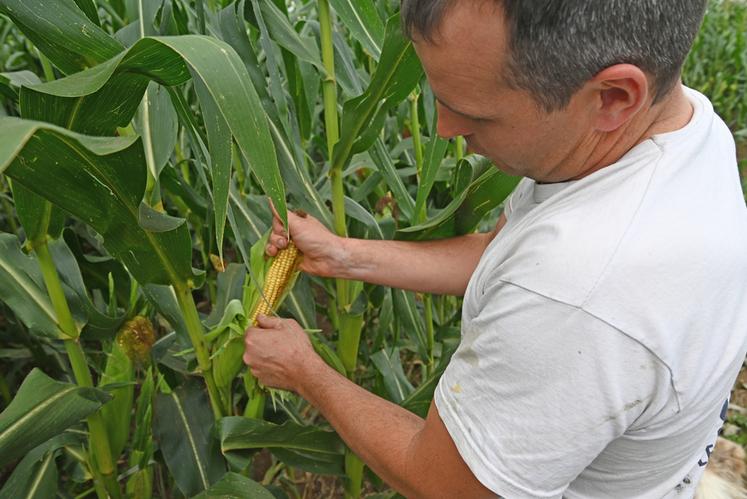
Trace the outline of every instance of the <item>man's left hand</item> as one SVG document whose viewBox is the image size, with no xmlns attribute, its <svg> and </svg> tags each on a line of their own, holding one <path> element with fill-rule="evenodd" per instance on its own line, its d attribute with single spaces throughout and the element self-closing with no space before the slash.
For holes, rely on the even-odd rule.
<svg viewBox="0 0 747 499">
<path fill-rule="evenodd" d="M 303 378 L 303 372 L 304 366 L 311 365 L 318 357 L 306 333 L 295 320 L 260 315 L 257 320 L 259 325 L 247 329 L 245 336 L 245 351 L 243 359 L 250 369 L 252 374 L 265 386 L 299 392 L 299 383 Z"/>
</svg>

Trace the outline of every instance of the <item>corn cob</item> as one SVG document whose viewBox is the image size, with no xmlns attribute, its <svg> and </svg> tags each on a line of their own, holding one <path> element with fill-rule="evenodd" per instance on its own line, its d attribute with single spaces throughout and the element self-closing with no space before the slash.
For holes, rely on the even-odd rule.
<svg viewBox="0 0 747 499">
<path fill-rule="evenodd" d="M 290 240 L 288 246 L 278 252 L 268 271 L 264 282 L 262 295 L 250 319 L 250 324 L 257 325 L 257 317 L 261 314 L 270 315 L 279 303 L 279 301 L 296 268 L 300 262 L 301 255 L 297 248 Z"/>
</svg>

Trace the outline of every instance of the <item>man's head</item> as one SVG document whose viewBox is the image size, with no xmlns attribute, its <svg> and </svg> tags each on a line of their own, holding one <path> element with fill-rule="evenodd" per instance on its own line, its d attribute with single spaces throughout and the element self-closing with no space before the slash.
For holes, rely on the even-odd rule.
<svg viewBox="0 0 747 499">
<path fill-rule="evenodd" d="M 464 135 L 474 150 L 492 158 L 502 169 L 547 180 L 562 178 L 552 173 L 564 161 L 579 161 L 577 148 L 593 148 L 594 142 L 624 127 L 641 111 L 664 101 L 679 81 L 681 68 L 702 19 L 706 0 L 402 0 L 402 20 L 406 31 L 413 40 L 440 105 L 440 133 L 445 136 Z"/>
</svg>

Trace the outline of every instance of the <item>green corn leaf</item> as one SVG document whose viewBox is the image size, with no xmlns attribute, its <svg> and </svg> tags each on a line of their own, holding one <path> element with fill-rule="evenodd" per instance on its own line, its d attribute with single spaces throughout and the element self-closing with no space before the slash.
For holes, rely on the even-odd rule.
<svg viewBox="0 0 747 499">
<path fill-rule="evenodd" d="M 251 0 L 252 9 L 260 34 L 258 42 L 265 54 L 265 64 L 269 77 L 269 92 L 275 105 L 278 121 L 287 137 L 293 138 L 292 134 L 294 130 L 292 123 L 295 119 L 294 112 L 289 104 L 286 92 L 283 87 L 283 78 L 281 75 L 280 62 L 282 59 L 282 52 L 277 45 L 271 40 L 264 17 L 260 3 L 256 0 Z"/>
<path fill-rule="evenodd" d="M 341 94 L 347 98 L 351 98 L 361 94 L 370 81 L 370 77 L 364 73 L 358 71 L 355 63 L 356 57 L 343 35 L 336 30 L 333 34 L 333 38 L 336 74 L 335 76 L 340 86 Z M 318 31 L 318 25 L 314 23 L 313 27 Z"/>
<path fill-rule="evenodd" d="M 39 118 L 54 123 L 60 123 L 60 117 L 67 117 L 66 128 L 91 134 L 112 134 L 115 128 L 126 125 L 132 118 L 146 89 L 149 78 L 167 87 L 185 83 L 191 77 L 200 83 L 203 112 L 206 108 L 222 121 L 211 120 L 210 126 L 219 126 L 225 121 L 241 153 L 251 166 L 257 180 L 272 200 L 283 220 L 287 221 L 284 189 L 273 142 L 263 108 L 244 64 L 230 45 L 211 37 L 191 35 L 174 37 L 149 37 L 141 39 L 130 48 L 103 64 L 65 78 L 30 88 L 24 88 L 21 93 L 21 107 L 44 109 L 55 116 Z M 222 198 L 216 204 L 226 205 Z M 221 146 L 220 151 L 225 151 L 225 146 Z"/>
<path fill-rule="evenodd" d="M 324 454 L 277 447 L 271 449 L 271 453 L 281 461 L 288 466 L 312 473 L 324 475 L 345 476 L 345 456 L 342 454 Z"/>
<path fill-rule="evenodd" d="M 72 384 L 59 382 L 50 378 L 38 369 L 34 369 L 25 379 L 12 402 L 0 415 L 0 466 L 4 465 L 80 421 L 95 411 L 110 399 L 109 395 L 102 391 L 94 388 L 82 388 Z"/>
<path fill-rule="evenodd" d="M 299 162 L 297 149 L 301 144 L 293 145 L 279 125 L 278 110 L 268 92 L 265 75 L 244 28 L 241 12 L 252 12 L 251 4 L 245 8 L 243 0 L 228 6 L 219 13 L 220 33 L 224 40 L 234 48 L 244 63 L 260 98 L 263 107 L 268 117 L 268 123 L 274 144 L 281 173 L 286 188 L 298 206 L 319 219 L 329 227 L 333 226 L 331 215 L 303 163 L 303 155 Z M 316 97 L 319 86 L 319 77 L 315 70 L 313 76 L 316 87 L 316 92 L 308 85 L 304 84 L 304 89 Z M 231 204 L 235 199 L 231 193 Z"/>
<path fill-rule="evenodd" d="M 322 340 L 317 337 L 314 333 L 308 335 L 315 350 L 328 365 L 344 376 L 348 375 L 346 374 L 345 367 L 336 352 Z"/>
<path fill-rule="evenodd" d="M 204 492 L 191 499 L 208 499 L 222 497 L 240 499 L 273 499 L 273 495 L 258 483 L 248 478 L 233 472 L 228 472 L 220 480 Z"/>
<path fill-rule="evenodd" d="M 363 94 L 345 103 L 342 116 L 340 141 L 335 145 L 333 156 L 333 164 L 338 167 L 344 167 L 350 159 L 352 151 L 356 150 L 355 144 L 362 135 L 367 137 L 371 135 L 369 130 L 365 136 L 363 132 L 369 129 L 382 109 L 389 109 L 405 99 L 421 78 L 423 71 L 410 41 L 406 40 L 401 32 L 399 16 L 393 16 L 387 23 L 386 35 L 380 62 L 369 86 Z"/>
<path fill-rule="evenodd" d="M 391 400 L 399 405 L 414 389 L 404 373 L 401 362 L 399 349 L 395 347 L 391 349 L 383 349 L 371 355 L 370 358 L 376 368 L 382 376 L 386 388 Z"/>
<path fill-rule="evenodd" d="M 414 390 L 400 403 L 401 406 L 422 417 L 426 416 L 432 400 L 435 389 L 443 373 L 458 345 L 459 341 L 455 339 L 447 339 L 442 342 L 442 347 L 441 356 L 438 364 L 435 370 Z"/>
<path fill-rule="evenodd" d="M 371 213 L 370 213 L 358 203 L 354 200 L 346 196 L 344 200 L 346 213 L 352 218 L 366 225 L 370 229 L 369 236 L 375 239 L 385 239 L 384 235 L 378 223 Z"/>
<path fill-rule="evenodd" d="M 122 45 L 106 33 L 80 9 L 73 0 L 0 0 L 0 13 L 7 15 L 32 43 L 59 68 L 67 75 L 106 61 L 123 50 Z M 77 0 L 86 3 L 91 3 L 91 0 Z"/>
<path fill-rule="evenodd" d="M 51 499 L 55 497 L 58 489 L 58 470 L 55 460 L 59 450 L 62 446 L 79 444 L 80 440 L 77 436 L 70 433 L 65 433 L 41 444 L 28 452 L 15 468 L 10 476 L 0 490 L 0 499 L 15 499 L 19 498 L 32 499 Z"/>
<path fill-rule="evenodd" d="M 377 11 L 373 0 L 331 0 L 330 2 L 336 12 L 355 39 L 357 40 L 372 57 L 378 60 L 381 56 L 382 50 L 381 48 L 385 33 L 385 27 Z"/>
<path fill-rule="evenodd" d="M 78 261 L 64 239 L 60 239 L 49 242 L 49 249 L 63 283 L 69 287 L 74 294 L 75 299 L 68 299 L 68 303 L 73 310 L 73 315 L 81 317 L 80 322 L 86 322 L 81 334 L 88 338 L 111 338 L 116 332 L 124 321 L 126 313 L 119 315 L 109 315 L 99 310 L 90 298 Z M 102 280 L 101 290 L 108 290 L 108 272 L 105 284 Z M 125 277 L 120 274 L 118 282 L 129 282 L 129 276 Z"/>
<path fill-rule="evenodd" d="M 269 448 L 283 448 L 325 454 L 341 454 L 343 450 L 343 445 L 336 433 L 311 426 L 303 426 L 289 421 L 279 425 L 262 420 L 239 417 L 225 417 L 220 420 L 217 427 L 221 443 L 221 449 L 224 454 L 252 449 Z"/>
<path fill-rule="evenodd" d="M 231 263 L 226 267 L 224 271 L 218 274 L 217 281 L 217 296 L 210 315 L 204 321 L 205 326 L 209 329 L 213 329 L 221 322 L 228 304 L 233 300 L 242 298 L 242 291 L 244 284 L 246 274 L 246 270 L 244 266 L 239 264 Z"/>
<path fill-rule="evenodd" d="M 167 394 L 160 394 L 156 397 L 153 426 L 154 434 L 167 465 L 179 489 L 184 495 L 193 495 L 209 488 L 211 484 L 216 483 L 226 471 L 224 462 L 221 458 L 217 444 L 211 437 L 210 432 L 214 424 L 207 395 L 201 383 L 190 381 Z"/>
<path fill-rule="evenodd" d="M 398 238 L 408 240 L 421 240 L 465 234 L 473 231 L 483 216 L 503 202 L 519 182 L 520 178 L 505 175 L 494 167 L 491 167 L 476 179 L 450 203 L 435 216 L 424 223 L 398 230 L 397 234 Z"/>
<path fill-rule="evenodd" d="M 247 33 L 243 14 L 252 12 L 251 2 L 247 6 L 245 0 L 239 0 L 229 5 L 217 13 L 215 27 L 218 36 L 225 42 L 232 46 L 244 63 L 262 103 L 268 102 L 268 96 L 264 72 Z M 266 106 L 266 111 L 272 106 Z"/>
<path fill-rule="evenodd" d="M 0 490 L 0 499 L 13 499 L 22 497 L 29 499 L 51 499 L 55 497 L 57 489 L 58 473 L 54 452 L 49 452 L 44 448 L 37 447 L 26 455 L 16 467 L 13 473 Z"/>
<path fill-rule="evenodd" d="M 141 469 L 148 467 L 150 459 L 154 451 L 154 444 L 152 436 L 153 397 L 155 389 L 155 379 L 153 373 L 154 367 L 149 367 L 144 374 L 145 378 L 140 387 L 135 410 L 135 420 L 138 423 L 135 427 L 133 436 L 131 440 L 131 446 L 132 452 L 129 459 L 130 465 L 139 465 Z"/>
<path fill-rule="evenodd" d="M 288 141 L 278 127 L 270 120 L 270 129 L 278 154 L 278 159 L 282 176 L 298 207 L 302 208 L 320 220 L 328 227 L 332 227 L 332 217 L 330 211 L 325 204 L 325 200 L 316 188 L 312 179 L 303 165 L 298 163 L 295 159 Z"/>
<path fill-rule="evenodd" d="M 29 330 L 41 335 L 52 338 L 66 338 L 57 325 L 56 314 L 46 291 L 38 264 L 35 259 L 24 254 L 21 250 L 19 242 L 15 235 L 0 233 L 0 299 L 8 305 Z"/>
<path fill-rule="evenodd" d="M 233 159 L 233 151 L 231 133 L 229 126 L 219 109 L 218 104 L 204 82 L 199 79 L 195 79 L 195 88 L 198 94 L 207 132 L 211 175 L 212 179 L 216 243 L 219 257 L 223 259 L 223 242 L 229 198 L 229 192 Z"/>
<path fill-rule="evenodd" d="M 416 203 L 413 218 L 411 222 L 415 223 L 419 216 L 425 220 L 427 198 L 431 191 L 437 174 L 442 161 L 446 153 L 449 142 L 437 136 L 433 136 L 429 141 L 426 149 L 420 181 L 416 198 Z M 431 128 L 435 129 L 435 121 L 438 117 L 434 117 L 434 126 Z"/>
<path fill-rule="evenodd" d="M 100 26 L 100 20 L 98 16 L 97 8 L 94 0 L 74 0 L 77 5 L 93 23 Z"/>
<path fill-rule="evenodd" d="M 44 239 L 48 235 L 55 239 L 59 237 L 62 231 L 65 220 L 64 214 L 59 209 L 55 209 L 52 205 L 19 183 L 13 183 L 12 187 L 13 197 L 16 208 L 16 212 L 23 227 L 25 232 L 26 240 L 32 242 L 37 242 Z"/>
<path fill-rule="evenodd" d="M 105 246 L 109 252 L 122 261 L 139 282 L 160 284 L 187 283 L 196 279 L 191 267 L 191 242 L 186 224 L 168 232 L 149 232 L 138 225 L 140 203 L 145 187 L 145 165 L 141 143 L 134 138 L 96 138 L 80 135 L 48 124 L 11 118 L 1 118 L 0 126 L 0 170 L 20 184 L 87 223 L 103 236 Z"/>
<path fill-rule="evenodd" d="M 399 289 L 393 289 L 392 291 L 394 312 L 399 324 L 400 328 L 410 339 L 417 348 L 419 356 L 423 359 L 428 359 L 428 344 L 423 316 L 418 309 L 415 299 L 415 293 Z"/>
<path fill-rule="evenodd" d="M 129 303 L 132 281 L 131 277 L 122 264 L 109 255 L 101 255 L 106 252 L 100 244 L 94 246 L 95 254 L 90 254 L 90 251 L 84 251 L 80 236 L 75 233 L 72 228 L 68 228 L 63 231 L 63 240 L 75 259 L 80 275 L 83 280 L 82 286 L 77 287 L 76 283 L 80 282 L 74 271 L 66 271 L 66 257 L 59 254 L 56 250 L 57 242 L 49 246 L 64 282 L 68 282 L 77 294 L 94 293 L 97 289 L 103 294 L 104 290 L 108 291 L 110 274 L 113 278 L 115 283 L 115 294 L 119 303 Z M 96 321 L 89 313 L 89 324 Z M 118 329 L 118 324 L 113 326 L 113 330 Z M 59 253 L 65 253 L 64 249 Z"/>
<path fill-rule="evenodd" d="M 284 13 L 275 5 L 270 1 L 259 1 L 262 16 L 269 32 L 270 37 L 279 45 L 294 55 L 298 59 L 309 63 L 315 66 L 322 74 L 326 74 L 315 40 L 310 38 L 303 38 L 297 33 Z"/>
<path fill-rule="evenodd" d="M 25 70 L 23 71 L 4 73 L 0 73 L 0 93 L 15 101 L 18 97 L 18 90 L 24 85 L 28 86 L 33 85 L 40 84 L 41 80 L 35 74 L 30 71 Z"/>
<path fill-rule="evenodd" d="M 177 140 L 178 120 L 169 95 L 166 89 L 154 82 L 150 82 L 144 95 L 141 105 L 133 122 L 137 125 L 136 129 L 144 141 L 147 163 L 153 177 L 159 178 L 161 172 L 172 155 Z"/>
<path fill-rule="evenodd" d="M 141 288 L 142 292 L 148 300 L 156 309 L 169 323 L 180 338 L 184 340 L 185 344 L 189 344 L 189 337 L 182 313 L 178 303 L 176 295 L 172 286 L 148 284 Z"/>
<path fill-rule="evenodd" d="M 396 201 L 404 216 L 409 219 L 413 217 L 415 210 L 415 202 L 412 198 L 397 171 L 383 140 L 377 139 L 369 153 L 378 167 L 380 173 L 391 190 Z"/>
</svg>

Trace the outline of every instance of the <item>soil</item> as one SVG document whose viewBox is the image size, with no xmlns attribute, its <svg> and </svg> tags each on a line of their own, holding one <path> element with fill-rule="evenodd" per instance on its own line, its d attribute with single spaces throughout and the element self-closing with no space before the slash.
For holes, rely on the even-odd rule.
<svg viewBox="0 0 747 499">
<path fill-rule="evenodd" d="M 730 403 L 733 406 L 747 410 L 747 366 L 744 366 L 741 371 L 734 386 Z"/>
</svg>

